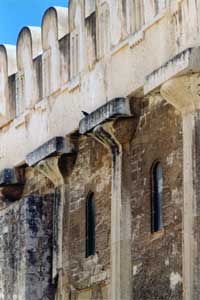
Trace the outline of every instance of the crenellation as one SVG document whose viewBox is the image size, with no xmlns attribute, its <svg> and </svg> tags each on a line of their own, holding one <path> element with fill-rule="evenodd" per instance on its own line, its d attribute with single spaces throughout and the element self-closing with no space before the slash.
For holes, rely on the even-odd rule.
<svg viewBox="0 0 200 300">
<path fill-rule="evenodd" d="M 86 19 L 92 14 L 96 11 L 96 1 L 92 0 L 85 0 L 85 19 Z"/>
<path fill-rule="evenodd" d="M 44 86 L 43 90 L 44 92 L 43 96 L 45 97 L 49 96 L 55 92 L 59 89 L 61 84 L 60 68 L 60 57 L 59 40 L 63 38 L 68 32 L 68 9 L 60 7 L 50 7 L 45 13 L 42 20 L 42 35 L 43 57 L 43 62 Z"/>
<path fill-rule="evenodd" d="M 14 46 L 8 45 L 1 45 L 0 48 L 0 102 L 0 126 L 4 125 L 13 119 L 14 119 L 15 115 L 15 102 L 13 90 L 13 74 L 15 74 L 17 68 L 16 65 L 16 50 Z"/>
<path fill-rule="evenodd" d="M 7 67 L 8 69 L 8 76 L 12 75 L 12 74 L 16 73 L 17 69 L 16 56 L 16 46 L 12 45 L 7 45 L 7 44 L 5 45 L 1 45 L 0 48 L 1 46 L 1 51 L 3 51 L 3 49 L 4 49 L 6 57 L 5 56 L 8 67 Z"/>
<path fill-rule="evenodd" d="M 19 115 L 23 113 L 27 109 L 32 108 L 35 103 L 39 100 L 38 97 L 39 95 L 36 74 L 36 70 L 34 67 L 33 61 L 37 56 L 41 54 L 42 49 L 41 48 L 41 32 L 40 28 L 34 27 L 24 27 L 19 34 L 17 44 L 17 59 L 18 73 L 16 79 L 16 114 Z"/>
<path fill-rule="evenodd" d="M 171 6 L 171 17 L 174 22 L 174 31 L 177 44 L 177 48 L 184 48 L 188 32 L 186 32 L 186 20 L 190 13 L 184 0 L 178 2 L 162 0 L 158 1 L 140 1 L 136 0 L 116 1 L 85 1 L 85 6 L 83 0 L 79 2 L 75 1 L 70 1 L 69 8 L 57 7 L 50 7 L 44 14 L 42 21 L 42 32 L 39 28 L 29 27 L 23 28 L 19 35 L 17 45 L 17 68 L 14 59 L 14 46 L 8 58 L 8 65 L 9 71 L 7 77 L 18 70 L 16 77 L 16 89 L 15 93 L 9 92 L 14 98 L 11 103 L 16 102 L 16 116 L 22 114 L 25 110 L 33 107 L 35 103 L 53 94 L 69 81 L 74 81 L 78 75 L 83 73 L 87 70 L 93 69 L 94 65 L 98 63 L 97 57 L 100 58 L 111 55 L 111 47 L 116 46 L 124 39 L 126 39 L 133 34 L 137 35 L 144 30 L 147 30 L 150 22 L 169 6 Z M 5 90 L 6 77 L 4 82 L 1 79 L 1 90 Z M 130 47 L 135 47 L 138 43 L 129 42 Z M 13 116 L 5 118 L 7 120 L 12 120 L 15 115 L 15 111 Z M 2 116 L 2 124 L 7 123 Z M 5 111 L 5 102 L 1 109 Z M 37 58 L 40 54 L 42 58 Z"/>
<path fill-rule="evenodd" d="M 82 72 L 84 71 L 85 67 L 85 55 L 86 51 L 85 38 L 85 32 L 84 5 L 84 1 L 72 0 L 74 1 L 70 1 L 69 6 L 69 18 L 70 40 L 70 79 L 73 80 Z"/>
</svg>

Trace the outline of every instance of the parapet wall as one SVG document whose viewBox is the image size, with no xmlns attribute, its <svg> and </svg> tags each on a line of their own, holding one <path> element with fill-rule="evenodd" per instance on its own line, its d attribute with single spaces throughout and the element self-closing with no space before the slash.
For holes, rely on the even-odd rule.
<svg viewBox="0 0 200 300">
<path fill-rule="evenodd" d="M 198 13 L 200 9 L 200 1 L 188 0 L 78 0 L 70 0 L 69 8 L 57 7 L 51 7 L 44 13 L 41 28 L 29 27 L 24 27 L 19 34 L 16 47 L 4 45 L 0 45 L 0 168 L 15 166 L 23 164 L 27 154 L 53 136 L 64 136 L 76 131 L 82 115 L 81 111 L 91 112 L 114 97 L 135 96 L 143 96 L 143 87 L 147 76 L 175 55 L 187 47 L 199 45 L 199 26 Z"/>
</svg>

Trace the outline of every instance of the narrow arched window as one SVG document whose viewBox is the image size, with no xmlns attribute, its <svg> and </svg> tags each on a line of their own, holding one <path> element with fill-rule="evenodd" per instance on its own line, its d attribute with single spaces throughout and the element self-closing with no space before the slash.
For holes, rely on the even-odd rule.
<svg viewBox="0 0 200 300">
<path fill-rule="evenodd" d="M 90 192 L 88 195 L 86 202 L 86 257 L 88 257 L 95 254 L 95 242 L 96 236 L 95 238 L 96 232 L 95 233 L 96 219 L 96 215 L 95 206 L 94 193 Z"/>
<path fill-rule="evenodd" d="M 163 173 L 162 166 L 160 162 L 156 162 L 153 166 L 152 171 L 152 215 L 151 213 L 152 221 L 152 232 L 156 232 L 162 229 L 163 225 L 162 207 L 163 189 Z"/>
</svg>

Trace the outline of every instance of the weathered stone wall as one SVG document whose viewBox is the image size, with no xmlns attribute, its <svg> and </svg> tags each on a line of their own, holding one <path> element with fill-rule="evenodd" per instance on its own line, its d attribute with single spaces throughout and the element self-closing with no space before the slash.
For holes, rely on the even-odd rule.
<svg viewBox="0 0 200 300">
<path fill-rule="evenodd" d="M 90 137 L 83 137 L 79 139 L 78 149 L 78 153 L 74 167 L 68 183 L 64 208 L 63 221 L 63 279 L 65 294 L 66 295 L 70 292 L 78 297 L 75 299 L 83 299 L 81 293 L 89 288 L 88 295 L 88 299 L 102 299 L 100 295 L 107 293 L 105 286 L 109 284 L 110 273 L 110 234 L 111 212 L 111 160 L 107 150 L 104 146 Z M 89 192 L 93 192 L 96 206 L 96 255 L 93 257 L 86 258 L 86 234 L 85 230 L 86 226 L 86 200 Z M 107 299 L 105 295 L 103 299 Z"/>
<path fill-rule="evenodd" d="M 182 285 L 182 211 L 183 207 L 182 156 L 182 123 L 180 114 L 175 111 L 173 107 L 165 102 L 157 93 L 140 101 L 132 100 L 141 103 L 140 116 L 137 120 L 133 119 L 117 121 L 115 128 L 117 137 L 123 141 L 123 168 L 122 173 L 123 197 L 127 197 L 131 207 L 131 244 L 132 256 L 130 262 L 132 269 L 132 279 L 133 299 L 151 300 L 162 299 L 182 299 L 183 294 Z M 62 299 L 61 295 L 67 295 L 73 299 L 101 299 L 110 300 L 111 252 L 110 244 L 111 240 L 110 234 L 111 228 L 111 198 L 112 158 L 107 148 L 90 136 L 86 136 L 78 138 L 77 156 L 71 172 L 67 180 L 63 218 L 63 263 L 62 280 L 58 287 L 58 299 Z M 163 211 L 164 229 L 157 233 L 151 233 L 151 169 L 153 164 L 157 159 L 162 163 L 164 176 Z M 86 237 L 85 233 L 86 211 L 86 198 L 90 191 L 94 192 L 97 213 L 96 234 L 96 256 L 86 258 Z"/>
<path fill-rule="evenodd" d="M 7 280 L 1 279 L 2 299 L 17 299 L 36 300 L 44 296 L 48 299 L 68 299 L 110 300 L 112 271 L 111 224 L 112 182 L 115 163 L 113 154 L 90 133 L 85 135 L 75 135 L 71 138 L 73 145 L 71 152 L 62 156 L 49 157 L 50 152 L 60 148 L 50 149 L 48 142 L 31 154 L 31 158 L 35 157 L 43 160 L 30 167 L 26 167 L 25 176 L 26 183 L 23 192 L 23 199 L 7 207 L 2 213 L 2 230 L 3 234 L 2 251 L 2 272 L 6 274 Z M 155 93 L 142 99 L 133 98 L 130 103 L 135 116 L 116 121 L 114 127 L 115 135 L 122 145 L 123 154 L 122 159 L 122 209 L 126 210 L 131 206 L 131 221 L 129 225 L 129 211 L 122 214 L 127 218 L 122 229 L 126 235 L 131 231 L 131 250 L 130 263 L 132 270 L 131 280 L 133 299 L 140 300 L 182 299 L 183 292 L 182 287 L 182 210 L 183 206 L 182 159 L 182 122 L 180 114 L 176 112 L 174 108 L 163 100 L 159 93 Z M 157 233 L 151 234 L 151 168 L 156 159 L 162 163 L 164 176 L 163 207 L 164 229 Z M 93 192 L 96 206 L 96 255 L 86 258 L 86 200 L 89 192 Z M 44 158 L 41 149 L 46 151 L 47 158 Z M 125 267 L 128 257 L 123 257 Z M 8 249 L 8 259 L 4 253 Z M 125 239 L 124 247 L 128 246 Z M 56 168 L 56 163 L 59 167 L 60 171 Z M 59 176 L 64 179 L 58 181 Z M 123 275 L 123 263 L 121 271 Z"/>
<path fill-rule="evenodd" d="M 0 281 L 0 299 L 5 300 L 19 300 L 54 299 L 54 287 L 51 280 L 52 276 L 52 267 L 51 263 L 52 259 L 52 229 L 53 223 L 52 221 L 53 195 L 48 195 L 44 197 L 36 196 L 32 196 L 26 197 L 16 203 L 9 206 L 4 210 L 0 212 L 0 268 L 1 272 Z"/>
<path fill-rule="evenodd" d="M 176 113 L 173 107 L 165 102 L 158 94 L 143 100 L 143 107 L 139 123 L 135 134 L 131 143 L 130 167 L 126 175 L 131 177 L 131 185 L 130 183 L 131 197 L 132 227 L 132 252 L 133 274 L 133 299 L 151 300 L 172 299 L 182 299 L 182 231 L 183 225 L 182 221 L 183 203 L 182 153 L 182 123 L 180 114 Z M 163 219 L 164 227 L 162 231 L 157 233 L 151 233 L 151 170 L 153 163 L 157 160 L 162 162 L 164 183 L 163 196 Z"/>
</svg>

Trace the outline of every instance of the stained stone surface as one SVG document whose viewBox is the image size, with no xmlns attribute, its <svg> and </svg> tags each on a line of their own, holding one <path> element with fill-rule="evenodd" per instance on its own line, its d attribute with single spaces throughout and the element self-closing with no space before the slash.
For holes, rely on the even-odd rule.
<svg viewBox="0 0 200 300">
<path fill-rule="evenodd" d="M 0 300 L 35 300 L 44 299 L 49 300 L 53 299 L 53 287 L 51 284 L 51 271 L 52 249 L 52 219 L 53 197 L 50 195 L 44 197 L 34 196 L 27 197 L 18 202 L 14 205 L 10 206 L 4 211 L 0 213 Z"/>
<path fill-rule="evenodd" d="M 10 185 L 21 184 L 22 184 L 22 180 L 19 179 L 21 178 L 18 178 L 16 171 L 13 167 L 13 169 L 11 168 L 5 168 L 7 169 L 3 169 L 0 173 L 0 186 Z"/>
</svg>

